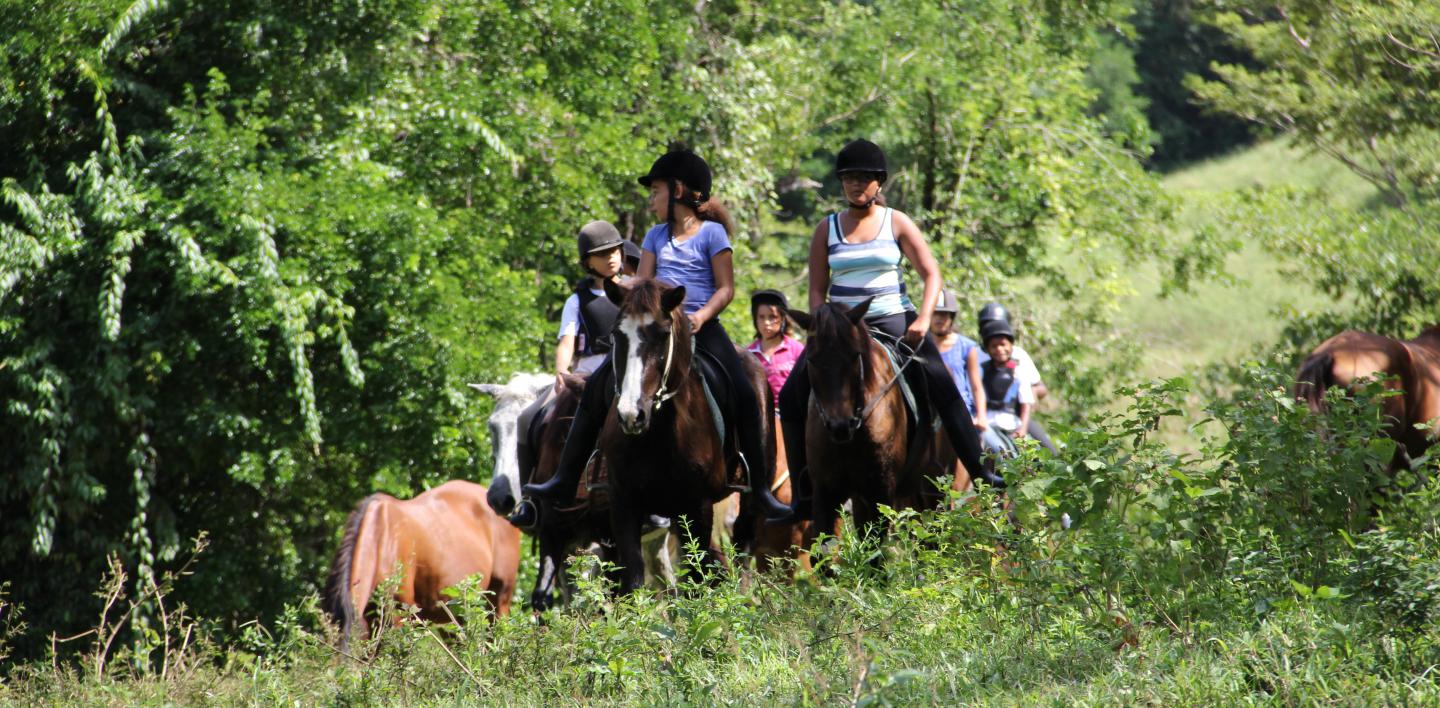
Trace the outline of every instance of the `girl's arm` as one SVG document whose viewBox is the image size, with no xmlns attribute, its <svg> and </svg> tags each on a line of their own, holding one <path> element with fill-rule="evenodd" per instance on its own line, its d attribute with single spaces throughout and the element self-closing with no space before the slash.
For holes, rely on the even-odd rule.
<svg viewBox="0 0 1440 708">
<path fill-rule="evenodd" d="M 906 340 L 913 345 L 921 340 L 929 332 L 931 319 L 943 285 L 940 269 L 920 230 L 908 216 L 895 210 L 892 214 L 896 238 L 902 251 L 924 283 L 924 292 L 916 320 L 907 328 Z"/>
<path fill-rule="evenodd" d="M 733 250 L 727 249 L 712 256 L 711 261 L 712 271 L 716 287 L 715 291 L 703 307 L 689 315 L 694 331 L 698 331 L 705 323 L 717 316 L 727 307 L 734 297 Z M 642 259 L 642 269 L 644 264 Z"/>
<path fill-rule="evenodd" d="M 973 348 L 967 353 L 965 364 L 967 372 L 967 379 L 972 391 L 975 407 L 974 425 L 981 430 L 988 429 L 987 408 L 988 403 L 983 386 L 978 359 L 978 349 Z"/>
<path fill-rule="evenodd" d="M 809 312 L 813 312 L 826 301 L 829 284 L 828 249 L 828 218 L 821 221 L 815 228 L 810 246 L 808 267 L 809 275 Z"/>
<path fill-rule="evenodd" d="M 1021 439 L 1026 437 L 1027 430 L 1033 407 L 1033 404 L 1025 403 L 1019 404 L 1020 418 L 1020 425 L 1013 435 L 1014 439 Z"/>
<path fill-rule="evenodd" d="M 563 375 L 569 372 L 572 363 L 576 339 L 575 335 L 565 335 L 560 337 L 555 350 L 555 368 L 556 376 L 555 390 L 558 394 L 563 388 Z"/>
<path fill-rule="evenodd" d="M 636 272 L 637 278 L 653 279 L 656 274 L 656 254 L 648 250 L 643 250 L 641 260 Z"/>
</svg>

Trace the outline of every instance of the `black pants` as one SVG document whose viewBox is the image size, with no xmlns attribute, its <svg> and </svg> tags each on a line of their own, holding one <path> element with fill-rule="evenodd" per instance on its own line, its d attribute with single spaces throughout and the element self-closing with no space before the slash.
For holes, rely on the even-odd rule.
<svg viewBox="0 0 1440 708">
<path fill-rule="evenodd" d="M 980 442 L 971 417 L 931 335 L 928 332 L 915 353 L 921 358 L 906 369 L 907 380 L 918 396 L 925 396 L 941 417 L 943 426 L 958 456 L 972 476 L 979 476 L 981 468 Z M 808 346 L 794 367 L 779 395 L 778 405 L 780 416 L 788 429 L 794 421 L 803 432 L 807 417 L 811 388 L 807 372 Z M 865 319 L 871 329 L 898 339 L 903 337 L 907 327 L 919 316 L 912 311 Z"/>
<path fill-rule="evenodd" d="M 752 472 L 752 476 L 762 481 L 771 478 L 765 471 L 770 461 L 765 453 L 762 431 L 764 409 L 750 384 L 742 360 L 720 321 L 712 318 L 694 334 L 696 348 L 712 356 L 724 370 L 732 385 L 731 398 L 732 408 L 736 413 L 734 422 L 738 436 L 738 446 Z M 609 408 L 613 402 L 615 390 L 613 367 L 608 357 L 590 377 L 582 396 L 577 416 L 593 416 L 594 426 L 580 425 L 578 420 L 571 430 L 595 430 L 589 440 L 567 440 L 566 445 L 581 444 L 592 450 Z"/>
</svg>

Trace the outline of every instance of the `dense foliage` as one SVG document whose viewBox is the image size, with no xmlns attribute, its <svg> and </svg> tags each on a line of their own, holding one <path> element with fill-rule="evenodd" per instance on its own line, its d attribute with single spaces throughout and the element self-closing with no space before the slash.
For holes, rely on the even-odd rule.
<svg viewBox="0 0 1440 708">
<path fill-rule="evenodd" d="M 1074 3 L 1043 0 L 650 3 L 634 0 L 226 2 L 162 0 L 0 3 L 0 500 L 0 659 L 41 657 L 57 635 L 84 664 L 12 663 L 0 680 L 3 700 L 88 702 L 91 682 L 133 671 L 119 700 L 240 700 L 586 702 L 1066 700 L 1224 702 L 1239 694 L 1283 700 L 1433 700 L 1437 641 L 1438 491 L 1425 473 L 1378 484 L 1389 453 L 1371 390 L 1318 420 L 1285 393 L 1293 356 L 1343 325 L 1408 336 L 1440 312 L 1437 215 L 1436 12 L 1424 3 Z M 793 586 L 736 571 L 690 580 L 675 594 L 612 600 L 598 582 L 540 627 L 524 616 L 464 626 L 448 644 L 426 625 L 389 632 L 364 670 L 335 664 L 312 599 L 346 511 L 371 490 L 407 494 L 445 478 L 488 478 L 485 406 L 463 384 L 543 367 L 556 313 L 574 277 L 575 226 L 604 217 L 635 238 L 649 226 L 636 176 L 673 140 L 694 145 L 717 169 L 716 193 L 736 214 L 740 291 L 777 286 L 798 297 L 809 228 L 836 203 L 832 152 L 858 134 L 885 145 L 893 162 L 886 198 L 921 224 L 967 309 L 999 297 L 1019 316 L 1022 344 L 1043 359 L 1061 457 L 1029 451 L 1010 473 L 1018 523 L 970 497 L 956 511 L 903 517 L 888 546 L 846 538 L 822 575 Z M 1174 286 L 1218 272 L 1243 243 L 1264 244 L 1295 277 L 1335 297 L 1325 313 L 1296 313 L 1274 360 L 1226 367 L 1200 420 L 1184 409 L 1200 397 L 1185 380 L 1134 384 L 1136 349 L 1110 322 L 1137 269 L 1169 263 Z M 1157 143 L 1169 156 L 1211 154 L 1249 136 L 1239 122 L 1287 134 L 1350 165 L 1383 195 L 1357 211 L 1316 190 L 1254 189 L 1204 202 L 1214 221 L 1184 244 L 1170 241 L 1172 201 L 1141 166 Z M 1167 423 L 1193 431 L 1195 452 L 1179 453 L 1158 438 Z M 732 337 L 750 328 L 732 313 Z"/>
</svg>

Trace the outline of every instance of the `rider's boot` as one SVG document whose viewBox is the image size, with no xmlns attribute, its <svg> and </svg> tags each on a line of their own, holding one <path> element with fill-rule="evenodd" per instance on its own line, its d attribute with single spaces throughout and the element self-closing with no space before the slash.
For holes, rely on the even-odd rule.
<svg viewBox="0 0 1440 708">
<path fill-rule="evenodd" d="M 789 506 L 780 502 L 774 495 L 772 488 L 774 479 L 774 457 L 766 453 L 766 446 L 762 444 L 761 426 L 758 418 L 755 422 L 741 429 L 739 444 L 749 472 L 749 482 L 754 499 L 758 503 L 760 515 L 772 523 L 791 517 L 792 512 Z"/>
<path fill-rule="evenodd" d="M 792 523 L 812 519 L 812 498 L 806 461 L 806 455 L 804 423 L 799 421 L 786 422 L 782 420 L 781 429 L 786 450 L 786 455 L 790 470 L 791 492 L 791 502 L 783 514 L 767 517 L 766 521 L 770 524 Z"/>
<path fill-rule="evenodd" d="M 576 489 L 584 469 L 595 447 L 603 417 L 592 413 L 583 406 L 577 411 L 560 457 L 555 474 L 552 478 L 542 483 L 524 484 L 522 491 L 524 495 L 542 498 L 561 504 L 567 503 L 574 499 Z"/>
<path fill-rule="evenodd" d="M 1004 478 L 998 471 L 986 468 L 982 461 L 980 439 L 964 401 L 957 397 L 939 410 L 942 424 L 956 454 L 972 478 L 982 480 L 999 491 L 1007 487 Z"/>
<path fill-rule="evenodd" d="M 507 519 L 514 526 L 525 531 L 530 531 L 538 525 L 539 519 L 539 509 L 533 501 L 527 498 L 522 498 Z"/>
</svg>

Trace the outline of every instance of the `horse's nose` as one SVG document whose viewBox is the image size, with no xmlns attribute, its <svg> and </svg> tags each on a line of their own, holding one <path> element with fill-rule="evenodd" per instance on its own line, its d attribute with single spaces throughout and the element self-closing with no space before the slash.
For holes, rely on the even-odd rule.
<svg viewBox="0 0 1440 708">
<path fill-rule="evenodd" d="M 621 415 L 622 431 L 630 435 L 637 435 L 645 432 L 648 426 L 647 406 L 642 405 L 631 415 Z"/>
<path fill-rule="evenodd" d="M 838 443 L 846 443 L 852 440 L 854 431 L 848 423 L 848 421 L 826 421 L 827 430 L 832 440 Z"/>
<path fill-rule="evenodd" d="M 514 509 L 516 500 L 508 477 L 501 476 L 493 480 L 487 492 L 487 502 L 496 513 L 503 516 L 510 514 Z"/>
</svg>

